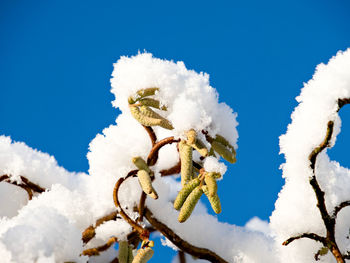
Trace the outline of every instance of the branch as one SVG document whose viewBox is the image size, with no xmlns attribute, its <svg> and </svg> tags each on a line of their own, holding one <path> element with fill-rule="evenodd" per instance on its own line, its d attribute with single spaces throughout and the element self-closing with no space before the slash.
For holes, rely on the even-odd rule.
<svg viewBox="0 0 350 263">
<path fill-rule="evenodd" d="M 181 250 L 178 251 L 179 263 L 186 263 L 185 253 Z"/>
<path fill-rule="evenodd" d="M 87 249 L 82 252 L 82 255 L 91 256 L 96 256 L 100 255 L 100 252 L 104 251 L 111 247 L 114 243 L 118 242 L 117 238 L 115 237 L 111 237 L 107 242 L 107 243 L 101 246 L 94 248 Z"/>
<path fill-rule="evenodd" d="M 155 144 L 152 148 L 148 156 L 147 160 L 147 164 L 150 166 L 154 165 L 157 162 L 159 150 L 164 146 L 168 144 L 171 144 L 175 142 L 179 142 L 181 140 L 177 139 L 177 140 L 172 136 L 164 139 L 163 139 Z"/>
<path fill-rule="evenodd" d="M 156 219 L 148 208 L 145 208 L 145 216 L 148 221 L 160 232 L 168 239 L 180 249 L 187 253 L 192 255 L 198 258 L 207 260 L 211 262 L 222 263 L 228 263 L 227 261 L 222 258 L 214 252 L 208 249 L 204 248 L 200 248 L 193 245 L 184 240 L 174 232 L 166 225 Z"/>
<path fill-rule="evenodd" d="M 95 229 L 99 226 L 105 222 L 112 220 L 116 220 L 117 218 L 117 211 L 114 211 L 109 214 L 98 219 L 94 225 L 91 225 L 87 228 L 86 228 L 82 234 L 82 239 L 84 244 L 88 243 L 95 235 Z"/>
<path fill-rule="evenodd" d="M 312 233 L 303 233 L 303 234 L 296 236 L 290 238 L 283 242 L 282 245 L 286 246 L 288 245 L 295 240 L 303 238 L 307 238 L 320 242 L 325 246 L 327 246 L 327 239 L 316 234 Z"/>
</svg>

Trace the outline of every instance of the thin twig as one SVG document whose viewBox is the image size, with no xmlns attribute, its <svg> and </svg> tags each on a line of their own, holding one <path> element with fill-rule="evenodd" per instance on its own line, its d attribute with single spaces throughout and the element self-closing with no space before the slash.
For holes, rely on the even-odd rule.
<svg viewBox="0 0 350 263">
<path fill-rule="evenodd" d="M 135 230 L 139 232 L 141 238 L 143 239 L 145 238 L 146 240 L 149 236 L 149 232 L 137 223 L 127 215 L 120 204 L 118 197 L 118 192 L 121 185 L 124 181 L 132 176 L 129 171 L 128 177 L 127 175 L 125 178 L 119 178 L 114 188 L 113 195 L 114 202 L 116 207 L 120 209 L 120 214 L 124 219 L 124 220 L 132 226 Z"/>
<path fill-rule="evenodd" d="M 178 251 L 179 263 L 186 263 L 185 253 L 181 250 Z"/>
<path fill-rule="evenodd" d="M 143 221 L 144 210 L 146 198 L 147 198 L 147 195 L 143 190 L 140 197 L 139 207 L 138 208 L 139 217 L 138 221 L 141 222 Z"/>
<path fill-rule="evenodd" d="M 154 165 L 157 162 L 158 158 L 158 154 L 160 149 L 164 146 L 168 144 L 171 144 L 175 142 L 179 142 L 181 140 L 177 139 L 173 139 L 175 138 L 172 136 L 161 140 L 154 145 L 151 150 L 147 158 L 147 164 L 150 166 Z"/>
<path fill-rule="evenodd" d="M 114 243 L 118 242 L 118 239 L 115 237 L 113 237 L 109 239 L 106 244 L 99 246 L 99 247 L 87 249 L 82 252 L 82 255 L 91 256 L 96 256 L 100 255 L 100 252 L 104 251 L 111 247 Z"/>
<path fill-rule="evenodd" d="M 180 173 L 181 169 L 181 162 L 180 160 L 177 164 L 172 167 L 168 169 L 162 170 L 160 172 L 161 176 L 167 176 L 176 174 Z"/>
<path fill-rule="evenodd" d="M 320 236 L 314 233 L 304 233 L 297 236 L 292 237 L 283 242 L 282 245 L 286 246 L 288 245 L 295 240 L 301 239 L 303 238 L 307 238 L 320 242 L 325 246 L 327 246 L 327 242 L 326 238 Z"/>
<path fill-rule="evenodd" d="M 152 147 L 156 144 L 157 138 L 155 133 L 153 129 L 151 128 L 153 127 L 142 125 L 144 127 L 148 134 L 150 138 L 152 145 Z"/>
<path fill-rule="evenodd" d="M 350 206 L 350 201 L 345 201 L 343 202 L 334 208 L 334 210 L 332 216 L 334 218 L 336 218 L 338 213 L 344 208 Z"/>
<path fill-rule="evenodd" d="M 86 228 L 82 234 L 82 239 L 84 244 L 88 243 L 91 239 L 95 237 L 95 229 L 105 222 L 112 220 L 116 220 L 117 218 L 117 211 L 114 211 L 109 214 L 98 219 L 94 225 L 91 225 L 87 228 Z"/>
<path fill-rule="evenodd" d="M 229 263 L 222 258 L 214 252 L 208 249 L 204 248 L 200 248 L 193 245 L 184 240 L 173 231 L 166 225 L 155 218 L 150 210 L 146 206 L 145 211 L 145 216 L 148 221 L 152 225 L 168 239 L 181 250 L 198 258 L 207 260 L 211 262 L 224 263 Z"/>
</svg>

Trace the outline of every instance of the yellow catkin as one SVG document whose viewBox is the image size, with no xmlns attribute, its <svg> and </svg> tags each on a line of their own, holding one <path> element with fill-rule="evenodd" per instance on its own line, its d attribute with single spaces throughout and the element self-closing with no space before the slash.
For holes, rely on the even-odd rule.
<svg viewBox="0 0 350 263">
<path fill-rule="evenodd" d="M 200 155 L 204 157 L 208 156 L 208 150 L 205 145 L 201 140 L 197 139 L 195 143 L 194 144 L 190 144 L 191 146 L 192 147 L 199 152 Z"/>
<path fill-rule="evenodd" d="M 186 199 L 181 209 L 178 217 L 178 221 L 181 223 L 186 221 L 190 216 L 194 209 L 198 201 L 203 193 L 203 190 L 198 186 L 192 191 Z"/>
<path fill-rule="evenodd" d="M 146 106 L 152 107 L 158 109 L 160 109 L 166 111 L 167 109 L 167 107 L 163 105 L 160 104 L 159 100 L 156 100 L 152 98 L 143 98 L 145 99 L 141 99 L 139 102 L 141 105 Z"/>
<path fill-rule="evenodd" d="M 221 205 L 220 200 L 216 192 L 215 196 L 214 194 L 212 197 L 209 193 L 208 186 L 204 185 L 203 187 L 202 185 L 202 189 L 204 193 L 207 197 L 212 207 L 213 211 L 217 214 L 221 213 Z"/>
<path fill-rule="evenodd" d="M 128 263 L 132 263 L 133 259 L 134 259 L 133 252 L 133 248 L 134 247 L 130 246 L 128 248 Z M 120 263 L 120 261 L 118 262 Z"/>
<path fill-rule="evenodd" d="M 127 241 L 120 241 L 119 244 L 118 253 L 118 257 L 119 263 L 128 263 L 128 256 L 129 246 Z"/>
<path fill-rule="evenodd" d="M 210 196 L 214 196 L 217 192 L 217 183 L 215 178 L 213 174 L 211 173 L 206 173 L 204 179 L 205 182 L 208 187 L 208 191 Z"/>
<path fill-rule="evenodd" d="M 192 148 L 184 141 L 180 141 L 179 146 L 179 152 L 181 163 L 181 182 L 182 186 L 183 186 L 188 183 L 191 179 L 193 171 L 192 156 Z"/>
<path fill-rule="evenodd" d="M 160 126 L 162 123 L 162 119 L 153 118 L 146 116 L 140 111 L 139 107 L 135 106 L 131 106 L 129 107 L 132 115 L 138 122 L 145 126 Z"/>
<path fill-rule="evenodd" d="M 147 117 L 154 119 L 160 120 L 160 123 L 158 124 L 157 125 L 162 127 L 166 129 L 172 130 L 173 128 L 172 124 L 166 119 L 154 111 L 149 107 L 145 106 L 140 106 L 140 110 L 141 114 Z"/>
<path fill-rule="evenodd" d="M 209 173 L 211 177 L 212 176 L 216 179 L 218 179 L 222 177 L 220 173 L 216 172 L 209 172 L 208 175 Z"/>
<path fill-rule="evenodd" d="M 149 173 L 151 173 L 151 171 L 147 164 L 144 160 L 144 159 L 138 156 L 132 159 L 132 161 L 139 170 L 144 170 L 148 172 Z"/>
<path fill-rule="evenodd" d="M 200 182 L 199 178 L 194 178 L 196 179 L 193 179 L 182 188 L 179 192 L 174 202 L 174 207 L 177 211 L 178 210 L 183 206 L 183 204 L 188 196 L 193 190 L 195 188 L 198 186 L 199 186 Z"/>
<path fill-rule="evenodd" d="M 144 170 L 139 170 L 137 173 L 137 174 L 141 187 L 146 194 L 155 199 L 159 198 L 156 192 L 152 186 L 152 183 L 151 178 L 148 172 Z"/>
<path fill-rule="evenodd" d="M 221 156 L 226 160 L 231 163 L 235 163 L 236 161 L 235 154 L 234 154 L 229 150 L 222 144 L 216 141 L 212 141 L 212 143 L 211 144 L 213 149 Z"/>
<path fill-rule="evenodd" d="M 190 145 L 195 143 L 196 141 L 197 134 L 195 130 L 194 129 L 190 129 L 190 130 L 186 132 L 187 140 L 187 144 L 189 144 Z"/>
<path fill-rule="evenodd" d="M 154 253 L 153 249 L 149 247 L 145 247 L 147 248 L 143 248 L 139 249 L 137 253 L 132 262 L 133 263 L 145 263 L 151 259 Z"/>
</svg>

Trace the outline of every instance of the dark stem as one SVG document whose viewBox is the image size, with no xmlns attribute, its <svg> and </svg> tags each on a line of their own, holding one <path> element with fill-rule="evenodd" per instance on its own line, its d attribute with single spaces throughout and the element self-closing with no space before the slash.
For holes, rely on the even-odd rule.
<svg viewBox="0 0 350 263">
<path fill-rule="evenodd" d="M 112 220 L 116 220 L 117 218 L 117 211 L 114 211 L 109 214 L 98 219 L 94 225 L 91 225 L 87 228 L 86 228 L 82 234 L 82 239 L 84 244 L 88 243 L 91 239 L 95 237 L 95 229 L 99 226 L 105 222 Z"/>
<path fill-rule="evenodd" d="M 109 239 L 106 244 L 99 246 L 99 247 L 87 249 L 82 252 L 83 255 L 90 256 L 98 256 L 100 253 L 101 252 L 106 250 L 111 247 L 114 243 L 118 242 L 117 238 L 115 237 L 113 237 Z"/>
<path fill-rule="evenodd" d="M 181 169 L 181 162 L 179 161 L 176 165 L 168 169 L 162 170 L 160 172 L 161 176 L 167 176 L 176 174 L 180 173 Z"/>
<path fill-rule="evenodd" d="M 185 253 L 181 250 L 178 251 L 179 263 L 186 263 Z"/>
<path fill-rule="evenodd" d="M 173 231 L 166 225 L 159 221 L 155 218 L 150 210 L 146 206 L 145 211 L 145 216 L 148 221 L 152 225 L 168 239 L 181 250 L 198 258 L 207 260 L 211 262 L 224 263 L 229 263 L 222 258 L 214 252 L 208 249 L 204 248 L 200 248 L 193 245 L 184 240 Z"/>
<path fill-rule="evenodd" d="M 153 129 L 151 128 L 153 127 L 141 125 L 144 127 L 148 134 L 150 138 L 152 144 L 152 148 L 154 146 L 157 140 L 156 134 L 155 134 Z"/>
<path fill-rule="evenodd" d="M 158 158 L 158 154 L 160 149 L 164 146 L 168 144 L 171 144 L 175 142 L 179 142 L 181 140 L 177 139 L 177 140 L 172 136 L 161 140 L 154 145 L 151 150 L 147 158 L 147 164 L 150 166 L 152 166 L 157 162 Z"/>
<path fill-rule="evenodd" d="M 312 233 L 303 233 L 303 234 L 296 236 L 290 238 L 283 242 L 282 245 L 286 246 L 290 244 L 292 242 L 296 240 L 304 238 L 308 238 L 314 240 L 318 242 L 320 242 L 325 246 L 327 246 L 327 239 L 316 234 Z"/>
<path fill-rule="evenodd" d="M 334 210 L 332 216 L 335 219 L 336 218 L 338 213 L 344 208 L 350 206 L 350 201 L 345 201 L 343 202 L 334 208 Z"/>
<path fill-rule="evenodd" d="M 137 173 L 137 169 L 133 171 L 129 172 L 127 176 L 124 178 L 119 178 L 114 188 L 113 195 L 114 202 L 116 207 L 120 209 L 120 214 L 126 222 L 130 224 L 140 235 L 140 238 L 143 239 L 148 239 L 149 235 L 149 232 L 128 216 L 126 212 L 125 212 L 120 204 L 118 197 L 118 192 L 120 187 L 124 181 Z"/>
</svg>

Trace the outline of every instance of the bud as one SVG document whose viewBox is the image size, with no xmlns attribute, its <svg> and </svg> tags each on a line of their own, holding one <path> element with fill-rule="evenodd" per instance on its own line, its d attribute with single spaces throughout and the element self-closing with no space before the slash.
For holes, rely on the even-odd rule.
<svg viewBox="0 0 350 263">
<path fill-rule="evenodd" d="M 191 146 L 192 147 L 199 152 L 200 155 L 204 157 L 208 156 L 208 150 L 205 145 L 201 140 L 197 139 L 195 143 L 194 144 L 190 144 Z"/>
<path fill-rule="evenodd" d="M 160 120 L 160 123 L 158 124 L 157 125 L 170 130 L 174 129 L 171 123 L 166 119 L 157 113 L 155 112 L 150 108 L 146 106 L 141 106 L 140 109 L 141 114 L 147 117 L 151 117 L 149 118 Z"/>
<path fill-rule="evenodd" d="M 192 169 L 193 164 L 192 163 L 192 147 L 185 143 L 187 142 L 181 140 L 179 144 L 179 152 L 181 163 L 181 185 L 183 186 L 188 183 L 191 179 L 193 170 Z"/>
<path fill-rule="evenodd" d="M 151 173 L 151 171 L 146 162 L 141 157 L 137 156 L 132 159 L 132 161 L 139 170 L 144 170 L 149 173 Z"/>
<path fill-rule="evenodd" d="M 236 163 L 235 152 L 234 153 L 229 150 L 222 144 L 214 140 L 214 141 L 211 142 L 212 148 L 222 157 L 226 160 L 231 163 Z"/>
<path fill-rule="evenodd" d="M 186 221 L 190 216 L 194 209 L 198 201 L 203 193 L 203 191 L 200 187 L 196 187 L 190 194 L 186 199 L 181 209 L 178 217 L 178 221 L 181 223 Z"/>
<path fill-rule="evenodd" d="M 139 123 L 145 126 L 160 126 L 162 122 L 162 120 L 160 119 L 153 118 L 146 116 L 145 115 L 141 113 L 140 109 L 136 106 L 131 106 L 129 107 L 132 115 Z"/>
<path fill-rule="evenodd" d="M 190 130 L 186 132 L 187 140 L 187 144 L 189 144 L 190 145 L 195 143 L 196 141 L 196 139 L 197 135 L 195 130 L 194 129 L 190 129 Z"/>
<path fill-rule="evenodd" d="M 133 104 L 137 102 L 139 100 L 145 97 L 155 95 L 156 91 L 160 90 L 158 89 L 160 88 L 153 87 L 151 88 L 142 89 L 138 91 L 137 90 L 136 96 L 131 96 L 128 98 L 128 102 L 129 104 Z"/>
<path fill-rule="evenodd" d="M 200 182 L 199 178 L 194 178 L 196 179 L 193 179 L 182 188 L 178 194 L 174 202 L 174 207 L 177 211 L 178 210 L 183 206 L 183 204 L 188 196 L 193 190 L 195 188 L 200 184 Z"/>
</svg>

